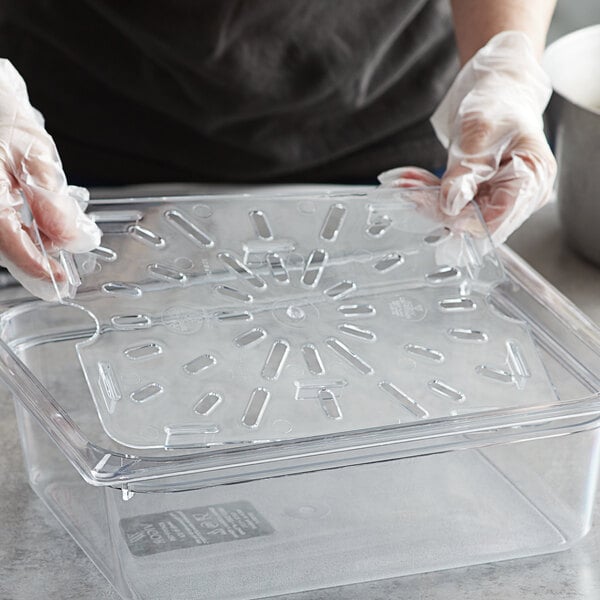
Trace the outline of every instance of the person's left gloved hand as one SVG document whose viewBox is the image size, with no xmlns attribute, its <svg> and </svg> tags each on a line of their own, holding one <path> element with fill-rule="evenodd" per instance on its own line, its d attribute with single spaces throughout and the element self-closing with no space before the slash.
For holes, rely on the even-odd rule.
<svg viewBox="0 0 600 600">
<path fill-rule="evenodd" d="M 67 274 L 58 262 L 42 253 L 41 244 L 49 254 L 64 250 L 74 253 L 87 252 L 98 246 L 101 238 L 101 231 L 83 211 L 90 195 L 86 189 L 68 185 L 54 141 L 45 129 L 42 115 L 30 104 L 25 82 L 8 59 L 0 59 L 0 263 L 33 294 L 45 300 L 53 300 L 68 295 L 70 289 Z M 35 228 L 30 221 L 30 215 L 35 219 Z"/>
<path fill-rule="evenodd" d="M 472 199 L 477 202 L 495 245 L 499 245 L 533 213 L 550 199 L 556 172 L 556 163 L 544 135 L 542 115 L 551 95 L 551 86 L 548 78 L 539 64 L 530 41 L 524 33 L 509 31 L 497 35 L 464 66 L 431 120 L 438 138 L 449 149 L 447 170 L 441 180 L 422 168 L 406 167 L 387 171 L 378 177 L 383 186 L 416 187 L 426 185 L 442 185 L 438 208 L 440 215 L 457 216 Z"/>
</svg>

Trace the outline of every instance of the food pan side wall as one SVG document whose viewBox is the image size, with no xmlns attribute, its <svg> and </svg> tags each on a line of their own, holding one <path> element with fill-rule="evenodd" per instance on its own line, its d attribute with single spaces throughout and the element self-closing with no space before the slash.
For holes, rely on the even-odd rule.
<svg viewBox="0 0 600 600">
<path fill-rule="evenodd" d="M 587 532 L 596 482 L 599 430 L 596 426 L 568 435 L 439 454 L 181 492 L 123 494 L 120 489 L 94 487 L 86 484 L 30 414 L 17 404 L 21 435 L 32 487 L 124 598 L 139 600 L 193 600 L 248 599 L 564 550 Z"/>
<path fill-rule="evenodd" d="M 107 508 L 106 497 L 99 488 L 87 484 L 31 413 L 30 413 L 15 399 L 15 409 L 20 440 L 24 456 L 27 475 L 30 485 L 46 506 L 106 578 L 125 599 L 137 600 L 136 595 L 124 585 L 117 554 L 110 536 L 109 512 Z"/>
</svg>

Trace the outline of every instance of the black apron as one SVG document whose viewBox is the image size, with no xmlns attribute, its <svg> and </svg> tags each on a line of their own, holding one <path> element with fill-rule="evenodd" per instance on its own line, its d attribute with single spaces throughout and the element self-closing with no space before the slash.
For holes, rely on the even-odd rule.
<svg viewBox="0 0 600 600">
<path fill-rule="evenodd" d="M 305 181 L 356 182 L 372 180 L 379 171 L 410 163 L 433 169 L 444 165 L 445 153 L 435 139 L 428 120 L 455 75 L 458 66 L 447 0 L 47 0 L 6 0 L 0 7 L 0 56 L 10 59 L 26 80 L 32 104 L 44 114 L 49 132 L 54 136 L 70 181 L 88 185 L 165 181 Z"/>
</svg>

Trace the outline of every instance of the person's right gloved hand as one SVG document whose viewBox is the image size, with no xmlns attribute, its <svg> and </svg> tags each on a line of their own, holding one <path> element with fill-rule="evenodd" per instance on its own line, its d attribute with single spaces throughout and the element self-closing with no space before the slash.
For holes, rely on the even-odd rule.
<svg viewBox="0 0 600 600">
<path fill-rule="evenodd" d="M 418 167 L 405 167 L 385 172 L 379 176 L 382 185 L 390 187 L 413 187 L 439 185 L 441 190 L 436 206 L 429 207 L 431 211 L 437 211 L 439 218 L 459 219 L 472 199 L 478 205 L 494 245 L 499 245 L 533 213 L 550 199 L 556 172 L 556 163 L 544 135 L 542 115 L 552 91 L 548 76 L 543 72 L 530 41 L 525 34 L 517 31 L 506 31 L 495 36 L 466 63 L 431 120 L 438 138 L 448 149 L 448 169 L 441 179 Z"/>
<path fill-rule="evenodd" d="M 63 249 L 76 253 L 87 252 L 100 244 L 101 231 L 83 211 L 88 199 L 88 190 L 67 185 L 66 180 L 54 141 L 44 128 L 43 116 L 30 104 L 24 80 L 8 60 L 0 58 L 0 263 L 33 294 L 47 300 L 56 299 L 56 292 L 51 280 L 51 272 L 60 290 L 67 276 L 56 261 L 46 258 L 36 244 L 36 237 L 32 227 L 23 221 L 22 207 L 25 200 L 39 229 L 41 241 L 48 252 L 54 252 Z"/>
</svg>

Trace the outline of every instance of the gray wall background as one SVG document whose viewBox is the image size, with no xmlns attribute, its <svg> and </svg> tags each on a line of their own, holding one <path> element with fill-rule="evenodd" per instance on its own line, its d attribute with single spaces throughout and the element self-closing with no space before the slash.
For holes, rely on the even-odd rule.
<svg viewBox="0 0 600 600">
<path fill-rule="evenodd" d="M 556 12 L 549 33 L 549 42 L 553 41 L 559 37 L 569 32 L 591 25 L 600 24 L 600 0 L 558 0 Z"/>
</svg>

